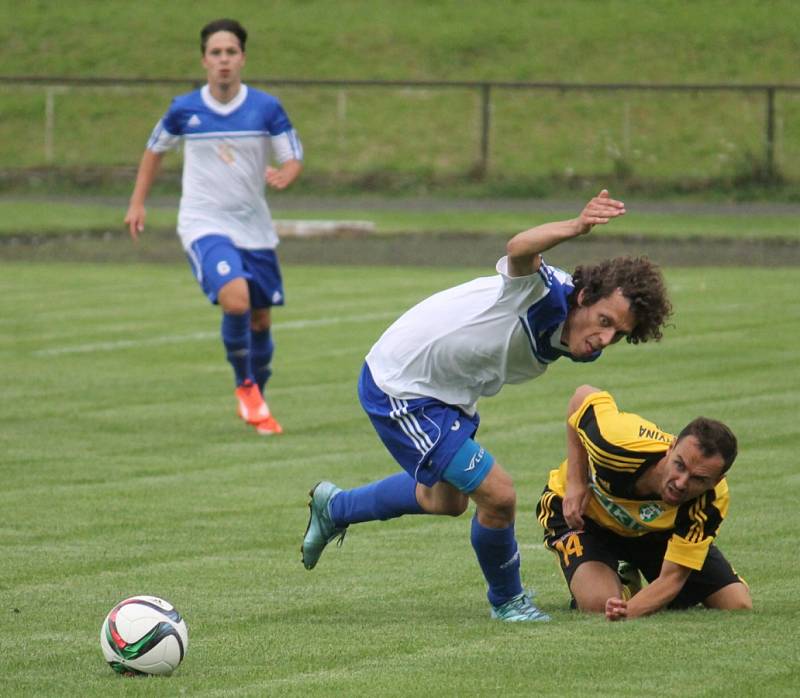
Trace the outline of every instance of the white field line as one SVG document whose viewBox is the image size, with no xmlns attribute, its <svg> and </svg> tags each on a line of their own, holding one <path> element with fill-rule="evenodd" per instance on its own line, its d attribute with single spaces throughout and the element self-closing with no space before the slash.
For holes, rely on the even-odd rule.
<svg viewBox="0 0 800 698">
<path fill-rule="evenodd" d="M 182 343 L 215 338 L 219 338 L 219 331 L 214 332 L 199 332 L 177 335 L 168 335 L 143 339 L 120 340 L 82 344 L 35 350 L 31 354 L 38 357 L 101 352 L 111 352 L 124 349 Z M 368 322 L 397 317 L 397 312 L 383 312 L 377 313 L 280 322 L 273 327 L 273 331 L 278 333 L 288 330 L 295 330 L 350 323 Z"/>
</svg>

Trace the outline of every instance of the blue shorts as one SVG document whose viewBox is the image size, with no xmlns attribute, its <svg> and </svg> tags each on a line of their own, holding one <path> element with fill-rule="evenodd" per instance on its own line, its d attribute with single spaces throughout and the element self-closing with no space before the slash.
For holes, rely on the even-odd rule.
<svg viewBox="0 0 800 698">
<path fill-rule="evenodd" d="M 359 400 L 384 444 L 401 467 L 418 482 L 429 487 L 442 480 L 442 474 L 458 451 L 477 431 L 480 420 L 479 415 L 469 416 L 459 409 L 432 398 L 422 398 L 406 400 L 393 397 L 383 392 L 375 383 L 366 362 L 362 369 L 358 386 Z"/>
<path fill-rule="evenodd" d="M 212 234 L 204 236 L 194 241 L 186 253 L 193 272 L 203 291 L 212 303 L 217 303 L 219 290 L 235 278 L 244 278 L 247 282 L 249 290 L 251 308 L 258 309 L 284 304 L 284 294 L 280 269 L 275 249 L 246 249 L 236 248 L 228 236 Z"/>
</svg>

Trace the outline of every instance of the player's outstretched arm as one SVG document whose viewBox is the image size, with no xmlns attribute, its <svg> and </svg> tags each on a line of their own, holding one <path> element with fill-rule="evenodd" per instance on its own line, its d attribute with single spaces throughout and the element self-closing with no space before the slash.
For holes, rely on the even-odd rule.
<svg viewBox="0 0 800 698">
<path fill-rule="evenodd" d="M 145 201 L 159 171 L 163 155 L 146 149 L 141 159 L 134 188 L 124 222 L 128 227 L 129 233 L 135 242 L 138 238 L 138 234 L 143 231 L 146 217 Z"/>
<path fill-rule="evenodd" d="M 541 261 L 541 253 L 569 239 L 588 233 L 593 226 L 605 224 L 617 217 L 624 215 L 626 211 L 624 203 L 611 198 L 608 191 L 604 189 L 588 202 L 577 218 L 568 220 L 543 224 L 517 234 L 507 244 L 510 276 L 525 276 L 537 271 Z"/>
</svg>

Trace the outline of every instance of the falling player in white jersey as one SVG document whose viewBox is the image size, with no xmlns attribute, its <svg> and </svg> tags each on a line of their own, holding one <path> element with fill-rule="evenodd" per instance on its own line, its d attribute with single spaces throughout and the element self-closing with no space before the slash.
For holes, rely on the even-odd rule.
<svg viewBox="0 0 800 698">
<path fill-rule="evenodd" d="M 661 272 L 646 258 L 623 257 L 578 267 L 572 275 L 544 263 L 540 253 L 624 214 L 626 207 L 603 190 L 572 220 L 543 224 L 514 236 L 507 244 L 507 255 L 498 261 L 495 275 L 483 277 L 433 295 L 406 312 L 382 336 L 367 355 L 359 383 L 359 399 L 382 441 L 403 471 L 346 492 L 323 480 L 311 489 L 310 518 L 302 546 L 303 564 L 314 569 L 326 545 L 344 534 L 350 524 L 416 514 L 460 516 L 472 501 L 477 505 L 471 528 L 471 542 L 487 584 L 492 616 L 505 621 L 548 621 L 522 587 L 519 552 L 514 530 L 516 495 L 510 475 L 475 438 L 479 423 L 478 398 L 497 394 L 505 384 L 525 382 L 543 374 L 549 364 L 563 356 L 575 361 L 593 361 L 611 344 L 623 338 L 634 344 L 661 337 L 661 328 L 671 311 Z"/>
<path fill-rule="evenodd" d="M 206 71 L 207 84 L 202 88 L 176 98 L 153 131 L 143 155 L 125 221 L 134 240 L 144 230 L 146 200 L 165 153 L 184 142 L 184 158 L 178 232 L 196 279 L 211 302 L 222 306 L 221 334 L 226 354 L 234 372 L 239 415 L 261 434 L 280 434 L 283 430 L 271 413 L 262 394 L 270 374 L 274 344 L 271 335 L 271 307 L 285 303 L 280 268 L 275 249 L 279 241 L 264 194 L 264 184 L 281 191 L 293 183 L 302 170 L 302 145 L 278 98 L 241 83 L 247 33 L 237 20 L 221 19 L 207 24 L 201 31 L 202 63 Z"/>
</svg>

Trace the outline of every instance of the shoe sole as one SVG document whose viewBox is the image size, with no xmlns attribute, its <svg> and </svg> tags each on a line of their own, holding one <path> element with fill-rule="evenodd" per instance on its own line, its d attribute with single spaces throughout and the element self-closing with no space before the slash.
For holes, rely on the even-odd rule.
<svg viewBox="0 0 800 698">
<path fill-rule="evenodd" d="M 264 420 L 262 419 L 258 421 L 251 421 L 245 418 L 242 413 L 241 410 L 237 410 L 237 414 L 242 421 L 249 425 L 254 427 L 258 434 L 263 435 L 279 435 L 283 433 L 283 428 L 281 427 L 277 430 L 259 429 L 259 424 L 263 423 Z"/>
<path fill-rule="evenodd" d="M 304 542 L 310 528 L 313 514 L 312 507 L 313 496 L 316 489 L 322 481 L 318 481 L 308 492 L 309 496 L 308 509 L 309 507 L 309 517 L 307 527 L 305 531 L 303 543 L 300 548 L 301 555 L 301 559 L 305 568 L 308 570 L 312 570 L 316 564 L 310 567 L 307 566 L 305 562 L 304 549 Z"/>
<path fill-rule="evenodd" d="M 283 430 L 273 430 L 259 429 L 257 424 L 253 425 L 256 431 L 259 435 L 267 436 L 280 435 L 283 433 Z"/>
<path fill-rule="evenodd" d="M 543 612 L 539 612 L 541 614 L 535 617 L 525 616 L 521 616 L 506 618 L 501 617 L 497 615 L 491 615 L 491 620 L 497 620 L 501 622 L 515 623 L 520 622 L 548 622 L 552 620 L 550 616 Z"/>
<path fill-rule="evenodd" d="M 541 611 L 539 616 L 533 617 L 529 616 L 503 617 L 497 615 L 492 611 L 490 614 L 491 619 L 500 621 L 513 623 L 520 622 L 548 622 L 552 620 L 549 615 Z"/>
</svg>

